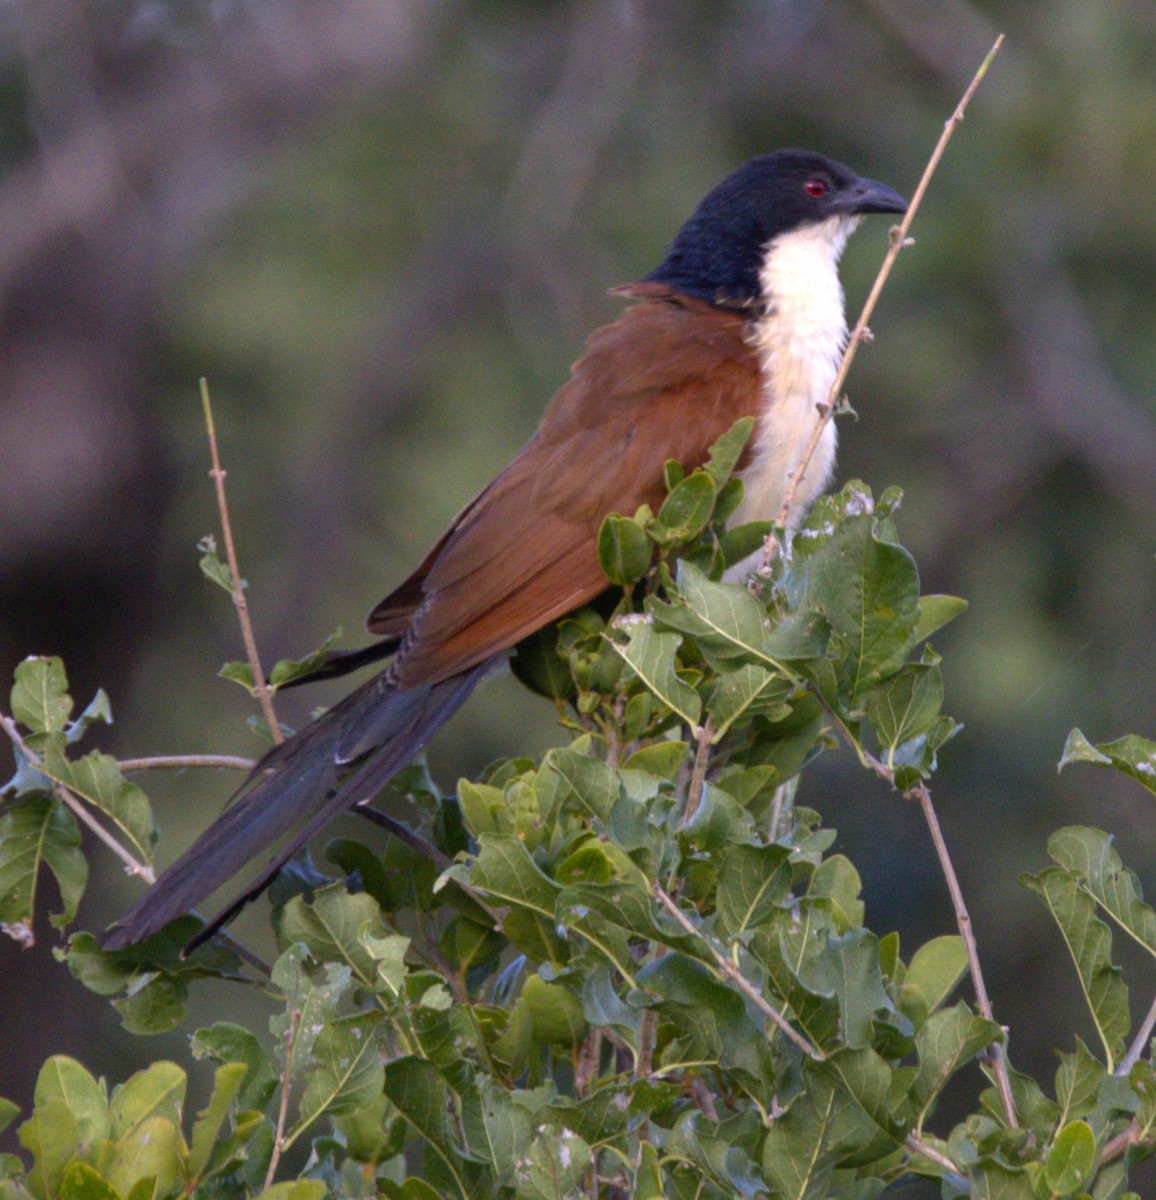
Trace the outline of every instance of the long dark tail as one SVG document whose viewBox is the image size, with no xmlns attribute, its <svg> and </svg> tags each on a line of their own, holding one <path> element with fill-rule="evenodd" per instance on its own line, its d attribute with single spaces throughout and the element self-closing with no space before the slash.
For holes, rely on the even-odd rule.
<svg viewBox="0 0 1156 1200">
<path fill-rule="evenodd" d="M 163 874 L 102 938 L 104 948 L 117 951 L 151 936 L 169 922 L 192 911 L 258 855 L 281 843 L 259 875 L 198 934 L 193 945 L 204 941 L 262 893 L 285 863 L 339 813 L 376 795 L 389 779 L 415 756 L 483 679 L 503 665 L 504 655 L 442 682 L 398 691 L 387 671 L 368 682 L 264 758 L 229 808 Z M 343 766 L 351 772 L 339 781 Z"/>
</svg>

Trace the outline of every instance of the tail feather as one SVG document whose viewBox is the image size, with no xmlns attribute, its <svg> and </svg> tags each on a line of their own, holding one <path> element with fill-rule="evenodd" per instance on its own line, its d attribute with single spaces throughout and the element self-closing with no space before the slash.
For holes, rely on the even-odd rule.
<svg viewBox="0 0 1156 1200">
<path fill-rule="evenodd" d="M 249 783 L 226 810 L 101 939 L 106 950 L 118 950 L 148 938 L 169 922 L 195 909 L 254 858 L 277 844 L 277 850 L 257 877 L 199 933 L 192 946 L 207 939 L 261 893 L 290 858 L 342 811 L 372 797 L 425 746 L 480 682 L 504 663 L 504 655 L 441 682 L 399 691 L 385 673 L 367 683 L 269 755 L 257 766 Z M 349 777 L 339 782 L 339 767 L 362 758 Z"/>
</svg>

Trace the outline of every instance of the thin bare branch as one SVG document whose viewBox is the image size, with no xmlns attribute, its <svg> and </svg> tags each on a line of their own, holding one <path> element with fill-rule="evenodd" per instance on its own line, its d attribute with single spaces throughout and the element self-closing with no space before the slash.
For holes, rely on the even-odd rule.
<svg viewBox="0 0 1156 1200">
<path fill-rule="evenodd" d="M 910 1152 L 926 1158 L 955 1175 L 959 1175 L 959 1169 L 952 1160 L 932 1146 L 924 1142 L 913 1133 L 905 1138 L 905 1145 Z"/>
<path fill-rule="evenodd" d="M 656 884 L 654 888 L 654 894 L 663 906 L 688 933 L 701 939 L 709 950 L 721 975 L 732 983 L 791 1040 L 815 1061 L 824 1061 L 824 1054 L 804 1036 L 794 1029 L 782 1014 L 774 1008 L 726 956 L 721 953 L 706 936 L 691 923 L 672 898 L 661 886 Z"/>
<path fill-rule="evenodd" d="M 265 1192 L 271 1187 L 281 1155 L 286 1147 L 285 1129 L 287 1121 L 291 1076 L 291 1066 L 302 1013 L 294 1002 L 289 1011 L 289 1028 L 287 1032 L 284 1064 L 281 1077 L 281 1093 L 275 1133 L 270 1160 L 264 1183 Z"/>
<path fill-rule="evenodd" d="M 959 931 L 964 944 L 977 1003 L 983 1017 L 991 1022 L 995 1020 L 983 975 L 971 920 L 929 791 L 921 781 L 908 795 L 919 803 L 931 835 L 952 902 Z M 1012 1128 L 1019 1127 L 1006 1058 L 1002 1044 L 993 1042 L 987 1051 L 1008 1125 Z"/>
<path fill-rule="evenodd" d="M 1154 999 L 1151 1007 L 1126 1054 L 1117 1067 L 1115 1073 L 1119 1076 L 1127 1076 L 1147 1047 L 1153 1031 L 1156 1026 L 1156 999 Z"/>
<path fill-rule="evenodd" d="M 272 693 L 261 665 L 243 584 L 240 575 L 227 501 L 225 485 L 226 474 L 221 465 L 207 381 L 203 377 L 199 383 L 211 455 L 212 467 L 209 474 L 214 483 L 226 555 L 232 586 L 232 598 L 237 612 L 246 653 L 253 676 L 254 691 L 274 743 L 281 744 L 284 740 L 272 703 Z"/>
<path fill-rule="evenodd" d="M 713 722 L 709 715 L 696 733 L 696 752 L 685 804 L 683 824 L 689 824 L 700 804 L 710 755 L 710 748 L 714 733 Z"/>
<path fill-rule="evenodd" d="M 140 772 L 152 770 L 180 770 L 198 768 L 218 768 L 251 771 L 257 766 L 257 761 L 239 756 L 205 754 L 199 755 L 161 756 L 118 760 L 118 766 L 122 773 Z"/>
<path fill-rule="evenodd" d="M 151 867 L 141 862 L 93 817 L 86 803 L 63 784 L 53 781 L 53 790 L 58 799 L 68 807 L 80 821 L 124 863 L 128 874 L 140 876 L 149 886 L 156 880 Z M 41 757 L 28 747 L 14 720 L 0 712 L 0 724 L 14 744 L 35 768 L 42 769 Z"/>
<path fill-rule="evenodd" d="M 1000 34 L 975 74 L 940 136 L 902 220 L 892 231 L 889 248 L 859 317 L 849 337 L 840 365 L 825 402 L 821 405 L 815 427 L 799 462 L 790 475 L 783 502 L 775 522 L 765 541 L 758 568 L 759 575 L 767 575 L 778 544 L 775 529 L 784 527 L 793 507 L 798 487 L 808 468 L 827 424 L 834 418 L 843 388 L 860 343 L 871 340 L 869 323 L 884 285 L 900 252 L 911 243 L 908 233 L 925 193 L 956 127 L 962 122 L 968 105 L 1002 43 L 1004 34 Z"/>
</svg>

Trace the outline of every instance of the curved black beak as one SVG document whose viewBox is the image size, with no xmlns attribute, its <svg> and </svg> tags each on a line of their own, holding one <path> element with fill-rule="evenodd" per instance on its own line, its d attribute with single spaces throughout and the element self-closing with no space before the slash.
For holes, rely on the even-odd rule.
<svg viewBox="0 0 1156 1200">
<path fill-rule="evenodd" d="M 831 203 L 831 207 L 837 211 L 849 214 L 884 213 L 904 214 L 907 210 L 909 204 L 900 194 L 886 185 L 869 179 L 860 178 L 841 190 Z"/>
</svg>

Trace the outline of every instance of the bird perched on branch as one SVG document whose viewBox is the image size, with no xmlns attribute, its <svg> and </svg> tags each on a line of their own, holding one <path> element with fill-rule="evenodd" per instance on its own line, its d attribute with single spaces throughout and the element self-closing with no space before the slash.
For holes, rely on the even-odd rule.
<svg viewBox="0 0 1156 1200">
<path fill-rule="evenodd" d="M 386 668 L 264 758 L 241 794 L 104 937 L 104 946 L 116 950 L 142 940 L 203 902 L 259 854 L 277 849 L 253 881 L 199 934 L 200 942 L 263 891 L 288 859 L 338 814 L 377 794 L 523 639 L 598 596 L 608 588 L 596 548 L 604 517 L 662 503 L 665 461 L 675 459 L 689 472 L 705 461 L 709 447 L 741 417 L 755 417 L 755 429 L 737 471 L 746 489 L 734 521 L 774 520 L 832 385 L 847 334 L 837 259 L 863 214 L 906 212 L 901 195 L 817 154 L 783 150 L 753 158 L 714 187 L 678 232 L 663 262 L 642 281 L 616 290 L 632 303 L 618 320 L 596 331 L 532 437 L 508 466 L 461 511 L 414 572 L 371 612 L 367 628 L 382 640 L 364 650 L 334 657 L 326 674 L 338 674 L 393 655 Z M 828 483 L 835 455 L 835 425 L 829 422 L 796 492 L 794 513 L 803 512 Z"/>
</svg>

